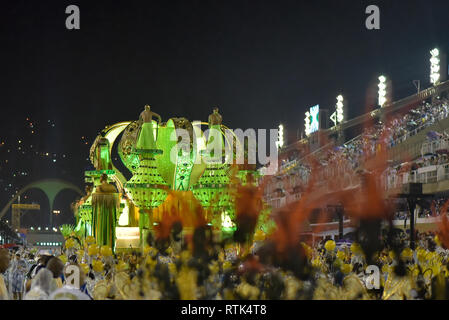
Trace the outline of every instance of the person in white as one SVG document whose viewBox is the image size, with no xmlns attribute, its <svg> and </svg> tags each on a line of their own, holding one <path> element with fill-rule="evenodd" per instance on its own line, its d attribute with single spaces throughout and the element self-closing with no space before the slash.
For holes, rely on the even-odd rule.
<svg viewBox="0 0 449 320">
<path fill-rule="evenodd" d="M 31 286 L 31 290 L 25 295 L 24 300 L 48 300 L 49 296 L 51 293 L 51 285 L 53 280 L 53 276 L 52 272 L 44 268 L 40 270 L 32 281 Z"/>
</svg>

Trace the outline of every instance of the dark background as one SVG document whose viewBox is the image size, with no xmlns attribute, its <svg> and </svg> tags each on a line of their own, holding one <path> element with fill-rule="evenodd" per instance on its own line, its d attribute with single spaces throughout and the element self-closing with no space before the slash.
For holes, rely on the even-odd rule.
<svg viewBox="0 0 449 320">
<path fill-rule="evenodd" d="M 281 121 L 287 129 L 289 143 L 296 139 L 299 130 L 303 130 L 304 112 L 314 104 L 333 110 L 336 96 L 341 93 L 348 102 L 350 118 L 369 110 L 377 104 L 377 78 L 382 72 L 393 81 L 393 98 L 398 99 L 417 92 L 411 81 L 420 79 L 422 88 L 429 86 L 429 50 L 436 46 L 447 52 L 449 41 L 449 1 L 366 1 L 349 0 L 331 1 L 190 1 L 19 1 L 1 1 L 0 8 L 0 89 L 0 210 L 14 194 L 28 183 L 44 178 L 62 178 L 83 187 L 83 171 L 89 167 L 88 151 L 97 133 L 108 124 L 137 118 L 144 105 L 148 104 L 166 120 L 171 117 L 184 116 L 191 120 L 206 120 L 213 106 L 219 106 L 225 124 L 232 128 L 276 128 Z M 43 192 L 30 190 L 21 201 L 41 203 L 41 214 L 32 211 L 23 217 L 23 226 L 44 226 L 48 220 L 48 204 Z M 64 191 L 56 200 L 55 208 L 63 211 L 55 220 L 56 224 L 74 222 L 68 205 L 77 197 L 72 191 Z M 81 30 L 67 30 L 65 8 L 71 4 L 79 5 L 81 13 Z M 380 30 L 366 30 L 365 25 L 365 9 L 370 3 L 380 7 Z"/>
</svg>

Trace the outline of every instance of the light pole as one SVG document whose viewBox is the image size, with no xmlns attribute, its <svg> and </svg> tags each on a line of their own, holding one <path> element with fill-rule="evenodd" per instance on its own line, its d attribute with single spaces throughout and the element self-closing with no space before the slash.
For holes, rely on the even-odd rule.
<svg viewBox="0 0 449 320">
<path fill-rule="evenodd" d="M 385 76 L 384 75 L 380 75 L 378 79 L 379 80 L 378 89 L 378 104 L 382 107 L 384 106 L 387 101 L 386 95 L 387 97 L 387 90 L 386 92 L 387 86 L 387 80 Z"/>
<path fill-rule="evenodd" d="M 439 49 L 435 48 L 430 51 L 431 56 L 430 61 L 431 65 L 430 66 L 430 82 L 434 85 L 438 85 L 440 82 L 440 54 Z"/>
<path fill-rule="evenodd" d="M 284 127 L 281 123 L 278 128 L 278 138 L 276 142 L 276 146 L 280 149 L 284 146 Z"/>
<path fill-rule="evenodd" d="M 413 83 L 417 89 L 417 93 L 419 94 L 420 90 L 420 80 L 413 80 Z"/>
</svg>

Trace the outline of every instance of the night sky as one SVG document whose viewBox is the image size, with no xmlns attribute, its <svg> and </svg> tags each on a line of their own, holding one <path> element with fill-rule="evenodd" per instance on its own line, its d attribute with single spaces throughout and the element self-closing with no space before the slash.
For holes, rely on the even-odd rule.
<svg viewBox="0 0 449 320">
<path fill-rule="evenodd" d="M 107 125 L 122 121 L 136 119 L 146 103 L 166 121 L 171 117 L 186 117 L 191 120 L 207 120 L 213 106 L 219 106 L 225 124 L 232 128 L 276 128 L 280 122 L 285 125 L 290 143 L 296 139 L 298 130 L 303 130 L 304 112 L 311 106 L 317 104 L 330 109 L 334 108 L 336 96 L 341 93 L 348 102 L 350 118 L 370 110 L 376 103 L 377 78 L 382 72 L 393 81 L 393 97 L 398 99 L 414 93 L 413 80 L 419 79 L 423 88 L 429 86 L 429 50 L 436 46 L 447 53 L 449 46 L 449 1 L 348 1 L 190 1 L 30 1 L 14 0 L 0 3 L 1 78 L 0 157 L 0 210 L 14 193 L 30 182 L 45 178 L 62 178 L 83 187 L 83 171 L 89 168 L 88 154 L 90 146 L 98 132 Z M 57 224 L 74 222 L 68 206 L 77 196 L 72 191 L 66 191 L 57 199 L 55 207 L 63 212 L 56 220 Z M 79 5 L 81 13 L 81 30 L 67 30 L 65 7 L 71 4 Z M 380 30 L 366 30 L 365 25 L 365 9 L 370 3 L 380 7 Z M 49 216 L 29 212 L 23 219 L 23 225 L 44 226 Z M 43 213 L 49 210 L 42 192 L 27 192 L 26 202 L 41 202 Z"/>
</svg>

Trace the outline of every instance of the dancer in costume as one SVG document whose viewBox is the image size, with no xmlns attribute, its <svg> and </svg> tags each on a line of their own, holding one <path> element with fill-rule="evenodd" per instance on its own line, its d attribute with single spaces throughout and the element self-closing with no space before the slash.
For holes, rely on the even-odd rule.
<svg viewBox="0 0 449 320">
<path fill-rule="evenodd" d="M 151 107 L 147 104 L 144 111 L 140 114 L 140 118 L 143 122 L 137 143 L 136 145 L 136 149 L 145 149 L 147 150 L 156 148 L 155 142 L 156 138 L 153 133 L 153 117 L 156 117 L 158 120 L 156 129 L 161 121 L 160 115 L 151 111 Z"/>
<path fill-rule="evenodd" d="M 91 226 L 92 217 L 91 216 L 91 197 L 93 189 L 92 185 L 86 185 L 85 190 L 85 194 L 80 200 L 75 203 L 74 208 L 75 215 L 76 221 L 76 226 L 75 231 L 80 232 L 86 237 L 92 235 Z"/>
<path fill-rule="evenodd" d="M 13 263 L 11 273 L 10 272 L 11 280 L 11 289 L 12 295 L 14 300 L 22 300 L 24 289 L 24 285 L 27 268 L 26 262 L 21 258 L 20 254 L 16 254 L 15 259 Z"/>
<path fill-rule="evenodd" d="M 96 189 L 92 195 L 93 217 L 93 224 L 92 224 L 94 235 L 99 246 L 106 245 L 111 247 L 114 252 L 115 246 L 115 230 L 117 223 L 117 212 L 119 205 L 119 199 L 117 189 L 112 185 L 108 183 L 108 178 L 106 174 L 103 174 L 100 179 L 101 184 Z"/>
</svg>

